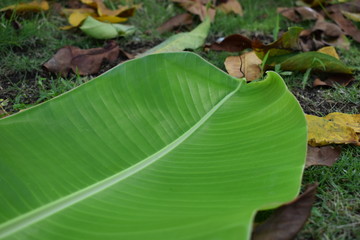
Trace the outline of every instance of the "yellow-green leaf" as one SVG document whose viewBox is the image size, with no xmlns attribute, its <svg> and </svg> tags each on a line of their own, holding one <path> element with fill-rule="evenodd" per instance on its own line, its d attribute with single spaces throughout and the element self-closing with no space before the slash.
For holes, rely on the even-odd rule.
<svg viewBox="0 0 360 240">
<path fill-rule="evenodd" d="M 360 132 L 360 114 L 348 114 L 335 112 L 331 113 L 324 117 L 319 117 L 311 115 L 305 115 L 308 123 L 308 143 L 312 146 L 319 146 L 331 144 L 354 144 L 360 146 L 359 136 Z"/>
</svg>

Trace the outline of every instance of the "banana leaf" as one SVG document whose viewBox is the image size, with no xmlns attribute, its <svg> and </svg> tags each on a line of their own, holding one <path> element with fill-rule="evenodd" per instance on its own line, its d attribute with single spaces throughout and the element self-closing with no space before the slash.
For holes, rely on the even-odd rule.
<svg viewBox="0 0 360 240">
<path fill-rule="evenodd" d="M 177 53 L 155 54 L 126 62 L 85 84 L 47 102 L 0 120 L 0 239 L 121 239 L 132 240 L 155 239 L 159 240 L 212 239 L 249 239 L 254 216 L 257 211 L 276 207 L 295 198 L 298 194 L 305 161 L 307 138 L 307 128 L 303 112 L 293 95 L 289 92 L 280 76 L 270 71 L 264 81 L 247 84 L 245 80 L 231 77 L 193 53 Z"/>
</svg>

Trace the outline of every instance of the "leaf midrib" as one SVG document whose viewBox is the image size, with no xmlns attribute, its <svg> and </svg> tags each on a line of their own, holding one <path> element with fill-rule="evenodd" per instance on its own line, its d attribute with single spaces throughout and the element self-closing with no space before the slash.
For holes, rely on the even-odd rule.
<svg viewBox="0 0 360 240">
<path fill-rule="evenodd" d="M 236 89 L 229 93 L 208 112 L 191 128 L 178 138 L 157 152 L 136 164 L 114 175 L 74 193 L 43 206 L 11 220 L 1 225 L 0 226 L 0 238 L 4 238 L 46 218 L 52 215 L 102 191 L 135 174 L 160 159 L 178 146 L 186 140 L 210 118 L 220 107 L 240 89 L 244 81 L 241 79 Z"/>
</svg>

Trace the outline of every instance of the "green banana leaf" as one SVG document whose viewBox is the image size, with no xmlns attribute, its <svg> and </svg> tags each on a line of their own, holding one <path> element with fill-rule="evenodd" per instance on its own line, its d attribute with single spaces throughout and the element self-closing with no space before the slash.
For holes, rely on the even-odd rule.
<svg viewBox="0 0 360 240">
<path fill-rule="evenodd" d="M 242 79 L 238 80 L 226 74 L 193 53 L 178 53 L 155 54 L 126 62 L 85 84 L 47 102 L 0 120 L 0 207 L 0 239 L 120 239 L 133 240 L 154 239 L 158 240 L 213 239 L 240 240 L 249 239 L 253 219 L 257 210 L 276 207 L 295 198 L 298 194 L 305 160 L 307 127 L 303 112 L 293 95 L 289 92 L 280 76 L 270 71 L 264 81 L 248 84 Z"/>
<path fill-rule="evenodd" d="M 201 24 L 199 24 L 196 28 L 189 32 L 181 33 L 172 36 L 165 41 L 154 47 L 139 55 L 139 58 L 149 54 L 168 52 L 173 52 L 182 51 L 185 49 L 195 49 L 201 47 L 204 43 L 209 31 L 211 24 L 210 18 L 206 18 Z"/>
</svg>

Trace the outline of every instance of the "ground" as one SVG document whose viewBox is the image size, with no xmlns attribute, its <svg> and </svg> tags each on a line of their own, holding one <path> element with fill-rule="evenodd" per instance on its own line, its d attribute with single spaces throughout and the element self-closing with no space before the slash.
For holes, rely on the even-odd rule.
<svg viewBox="0 0 360 240">
<path fill-rule="evenodd" d="M 83 48 L 100 47 L 104 45 L 104 41 L 91 39 L 76 29 L 68 31 L 59 30 L 60 26 L 67 25 L 66 19 L 53 9 L 47 12 L 31 14 L 20 17 L 14 15 L 9 18 L 0 13 L 0 103 L 3 108 L 0 113 L 5 111 L 10 114 L 47 100 L 65 92 L 91 79 L 97 75 L 84 77 L 73 74 L 65 78 L 58 75 L 51 74 L 42 68 L 42 64 L 46 61 L 61 47 L 68 45 L 73 45 Z M 303 181 L 304 186 L 309 183 L 319 182 L 319 186 L 316 203 L 312 210 L 312 215 L 305 227 L 298 236 L 297 240 L 324 239 L 328 240 L 355 239 L 360 239 L 360 148 L 345 145 L 340 159 L 332 168 L 313 166 L 305 170 Z M 295 1 L 285 0 L 276 1 L 248 0 L 240 0 L 245 12 L 243 17 L 232 15 L 218 14 L 216 19 L 212 26 L 207 42 L 211 42 L 219 37 L 235 33 L 241 33 L 251 37 L 256 37 L 270 43 L 273 39 L 272 34 L 275 26 L 279 23 L 279 29 L 283 31 L 294 24 L 281 17 L 277 21 L 276 7 L 293 6 Z M 331 112 L 359 113 L 360 99 L 360 75 L 356 73 L 354 82 L 347 87 L 337 86 L 333 88 L 326 87 L 320 88 L 312 88 L 311 79 L 302 87 L 303 73 L 295 73 L 290 76 L 283 76 L 286 83 L 298 100 L 306 113 L 321 116 L 325 115 Z M 154 30 L 169 17 L 184 11 L 179 6 L 164 0 L 134 0 L 135 3 L 143 3 L 143 7 L 128 21 L 139 29 L 132 37 L 115 39 L 122 49 L 130 53 L 139 53 L 159 43 L 174 33 L 166 33 L 161 35 Z M 360 44 L 351 41 L 351 50 L 338 49 L 340 57 L 347 65 L 356 66 L 360 61 Z M 218 67 L 224 70 L 223 62 L 230 53 L 218 52 L 205 52 L 201 49 L 196 49 L 197 53 Z M 119 59 L 114 64 L 104 63 L 100 74 L 116 65 L 124 59 Z M 13 0 L 3 0 L 0 4 L 0 8 L 19 1 Z M 69 1 L 50 1 L 60 3 L 65 7 Z M 195 21 L 194 25 L 179 30 L 192 29 L 199 21 Z M 112 3 L 122 3 L 126 1 L 113 0 Z M 305 22 L 302 26 L 309 26 L 312 22 Z"/>
</svg>

